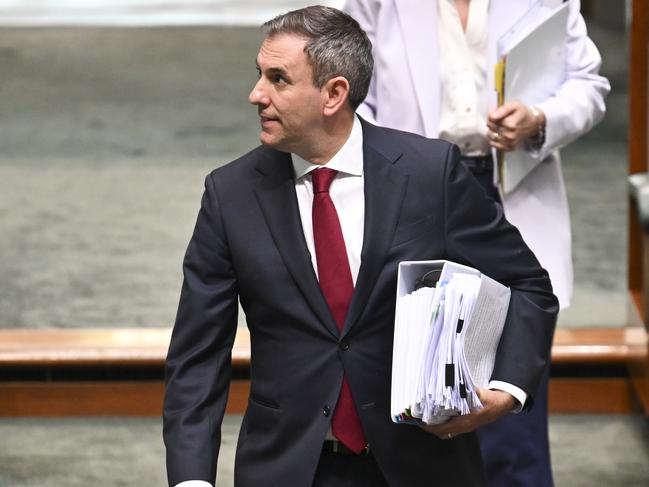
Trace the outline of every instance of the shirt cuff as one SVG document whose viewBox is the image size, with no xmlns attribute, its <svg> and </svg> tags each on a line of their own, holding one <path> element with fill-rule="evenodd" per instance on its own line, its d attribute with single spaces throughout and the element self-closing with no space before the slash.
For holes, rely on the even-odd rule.
<svg viewBox="0 0 649 487">
<path fill-rule="evenodd" d="M 184 481 L 176 485 L 175 487 L 211 487 L 213 486 L 209 483 L 204 481 L 194 480 L 190 480 L 188 481 Z"/>
<path fill-rule="evenodd" d="M 494 389 L 506 392 L 513 396 L 517 402 L 511 412 L 516 414 L 522 411 L 523 407 L 527 399 L 528 395 L 520 388 L 509 383 L 495 380 L 489 382 L 488 389 Z"/>
</svg>

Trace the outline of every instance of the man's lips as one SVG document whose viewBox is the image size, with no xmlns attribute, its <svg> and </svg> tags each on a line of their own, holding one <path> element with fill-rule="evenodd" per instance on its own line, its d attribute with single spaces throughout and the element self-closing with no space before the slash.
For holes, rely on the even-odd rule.
<svg viewBox="0 0 649 487">
<path fill-rule="evenodd" d="M 275 117 L 260 115 L 260 121 L 262 126 L 264 126 L 271 125 L 275 123 L 279 123 L 279 119 Z"/>
</svg>

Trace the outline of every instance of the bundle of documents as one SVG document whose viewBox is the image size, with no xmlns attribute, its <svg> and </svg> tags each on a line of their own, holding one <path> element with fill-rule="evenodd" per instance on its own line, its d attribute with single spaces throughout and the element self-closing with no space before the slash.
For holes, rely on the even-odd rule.
<svg viewBox="0 0 649 487">
<path fill-rule="evenodd" d="M 475 269 L 448 261 L 409 261 L 399 263 L 394 336 L 391 402 L 391 416 L 395 423 L 437 424 L 456 416 L 482 407 L 476 392 L 476 387 L 486 387 L 493 369 L 496 352 L 509 306 L 510 290 Z"/>
<path fill-rule="evenodd" d="M 556 0 L 539 0 L 532 7 L 515 25 L 498 40 L 498 62 L 495 67 L 495 87 L 498 94 L 499 105 L 509 101 L 518 101 L 529 106 L 537 104 L 553 96 L 566 78 L 565 59 L 565 51 L 567 32 L 568 2 L 562 3 Z M 498 163 L 497 182 L 505 195 L 513 190 L 541 161 L 523 149 L 499 154 Z"/>
</svg>

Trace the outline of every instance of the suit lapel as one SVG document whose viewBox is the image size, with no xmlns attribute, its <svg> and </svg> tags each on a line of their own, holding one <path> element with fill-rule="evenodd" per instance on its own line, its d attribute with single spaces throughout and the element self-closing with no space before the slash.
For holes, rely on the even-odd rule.
<svg viewBox="0 0 649 487">
<path fill-rule="evenodd" d="M 360 267 L 354 293 L 346 319 L 343 335 L 347 333 L 361 315 L 383 267 L 398 220 L 407 184 L 408 178 L 395 170 L 394 166 L 402 153 L 391 144 L 392 140 L 385 140 L 385 134 L 373 126 L 363 122 L 363 137 L 365 212 L 364 235 Z M 268 150 L 266 159 L 257 167 L 262 176 L 255 192 L 273 239 L 286 266 L 310 306 L 332 335 L 338 337 L 339 333 L 317 281 L 303 233 L 295 191 L 293 170 L 289 154 Z"/>
<path fill-rule="evenodd" d="M 404 196 L 408 178 L 395 170 L 394 165 L 401 155 L 400 151 L 390 144 L 393 140 L 385 140 L 385 133 L 377 133 L 376 127 L 363 122 L 364 150 L 365 219 L 363 245 L 361 255 L 361 264 L 351 304 L 345 321 L 344 336 L 361 315 L 383 267 L 398 220 Z"/>
<path fill-rule="evenodd" d="M 304 236 L 295 192 L 293 168 L 289 154 L 276 151 L 267 150 L 268 158 L 256 167 L 263 177 L 255 190 L 257 198 L 273 239 L 286 266 L 311 308 L 332 334 L 337 337 L 339 333 L 318 284 Z"/>
<path fill-rule="evenodd" d="M 439 83 L 434 83 L 430 81 L 439 79 L 438 43 L 436 34 L 437 14 L 437 1 L 423 2 L 416 0 L 399 0 L 395 5 L 406 48 L 406 53 L 418 103 L 419 110 L 426 136 L 431 137 L 436 137 L 438 133 L 438 119 L 440 96 Z"/>
</svg>

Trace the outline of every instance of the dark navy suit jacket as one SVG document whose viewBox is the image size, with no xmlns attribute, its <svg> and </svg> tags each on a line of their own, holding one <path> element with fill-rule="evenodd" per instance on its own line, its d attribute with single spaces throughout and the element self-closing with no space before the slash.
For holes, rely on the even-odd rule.
<svg viewBox="0 0 649 487">
<path fill-rule="evenodd" d="M 167 362 L 167 387 L 164 409 L 164 437 L 167 449 L 167 468 L 170 485 L 189 479 L 214 481 L 230 373 L 231 349 L 236 332 L 238 297 L 244 310 L 251 337 L 251 394 L 238 441 L 234 484 L 240 487 L 310 487 L 345 372 L 348 378 L 367 439 L 390 486 L 472 486 L 484 483 L 478 444 L 473 433 L 444 442 L 416 427 L 392 424 L 389 411 L 393 331 L 398 263 L 405 260 L 447 259 L 470 265 L 511 288 L 511 302 L 492 379 L 510 382 L 533 396 L 549 354 L 558 306 L 547 275 L 515 229 L 505 220 L 501 207 L 490 199 L 459 162 L 459 150 L 448 143 L 363 123 L 365 200 L 365 227 L 359 275 L 343 332 L 339 333 L 319 287 L 301 227 L 290 155 L 262 146 L 208 175 L 196 227 L 184 260 L 184 282 Z"/>
</svg>

